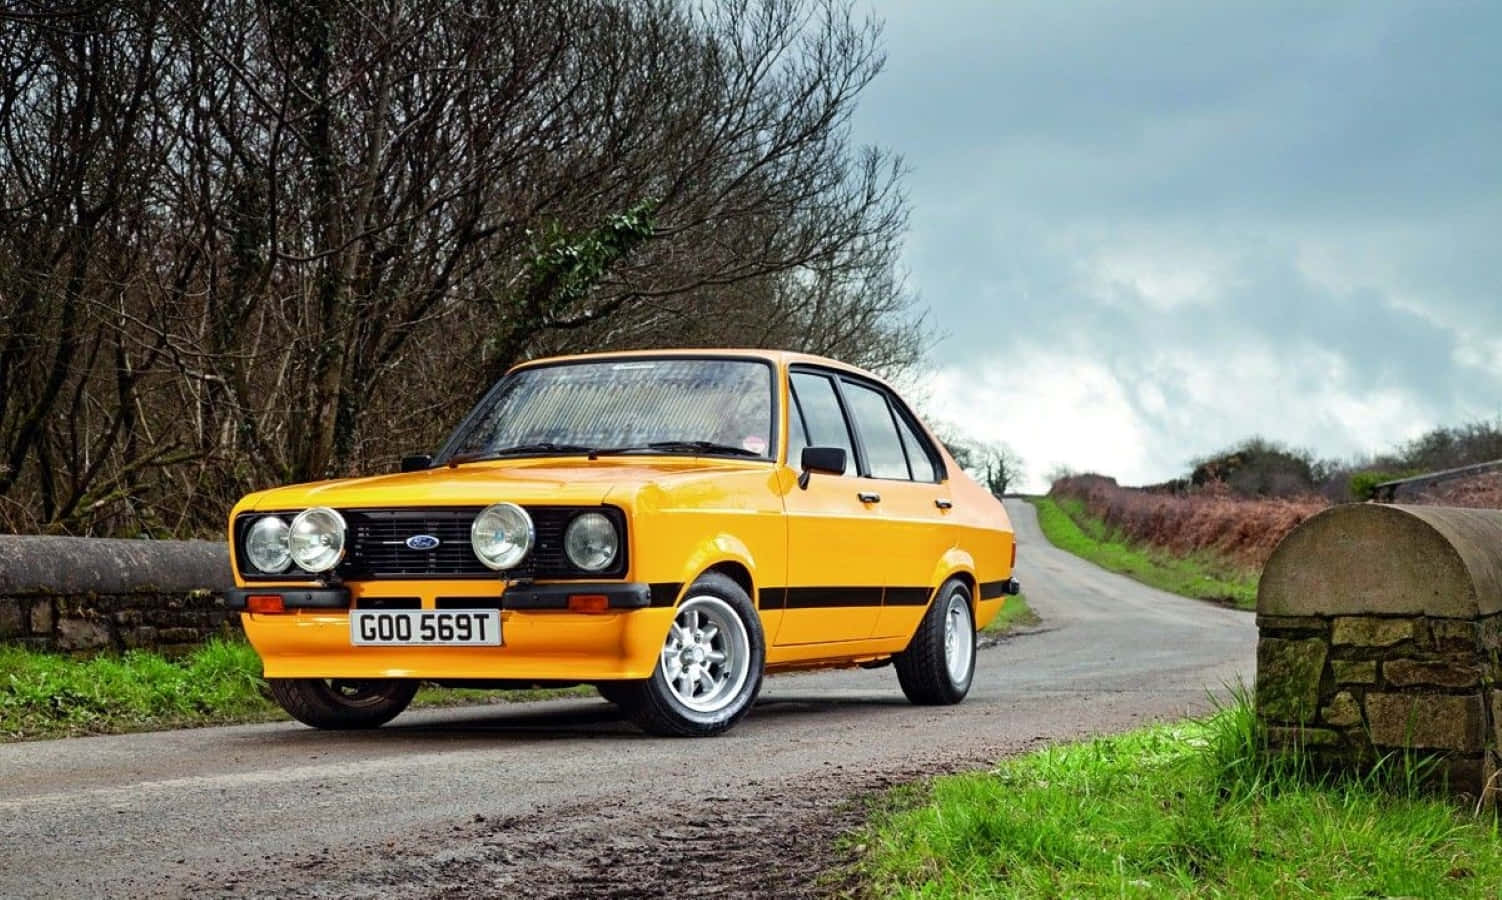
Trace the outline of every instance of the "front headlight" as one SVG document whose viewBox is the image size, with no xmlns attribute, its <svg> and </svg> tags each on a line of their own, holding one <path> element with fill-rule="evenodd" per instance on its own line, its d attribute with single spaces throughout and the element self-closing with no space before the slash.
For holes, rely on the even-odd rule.
<svg viewBox="0 0 1502 900">
<path fill-rule="evenodd" d="M 291 564 L 288 524 L 282 518 L 275 516 L 266 516 L 255 521 L 246 534 L 244 545 L 246 559 L 256 571 L 266 574 L 276 574 L 285 571 Z"/>
<path fill-rule="evenodd" d="M 513 503 L 501 502 L 487 507 L 476 516 L 471 527 L 471 540 L 474 553 L 487 567 L 497 570 L 509 569 L 518 565 L 532 548 L 535 538 L 535 531 L 532 519 L 525 510 Z"/>
<path fill-rule="evenodd" d="M 302 511 L 293 519 L 289 531 L 289 549 L 292 560 L 304 571 L 314 573 L 331 570 L 339 563 L 344 554 L 346 526 L 343 517 L 335 510 L 323 506 Z"/>
<path fill-rule="evenodd" d="M 575 517 L 566 530 L 564 541 L 564 548 L 569 560 L 580 569 L 593 572 L 605 569 L 615 560 L 619 549 L 619 536 L 613 523 L 605 515 L 595 512 L 588 512 Z"/>
</svg>

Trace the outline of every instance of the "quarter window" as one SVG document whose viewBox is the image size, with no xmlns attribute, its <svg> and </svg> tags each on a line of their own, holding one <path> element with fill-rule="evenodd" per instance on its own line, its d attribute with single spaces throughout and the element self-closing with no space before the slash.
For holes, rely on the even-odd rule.
<svg viewBox="0 0 1502 900">
<path fill-rule="evenodd" d="M 870 475 L 874 478 L 907 480 L 911 478 L 902 441 L 885 395 L 880 391 L 859 383 L 846 381 L 844 385 L 844 393 L 861 438 Z"/>
<path fill-rule="evenodd" d="M 914 480 L 938 483 L 943 480 L 940 465 L 935 456 L 911 426 L 906 417 L 898 412 L 897 417 L 898 428 L 913 474 Z"/>
<path fill-rule="evenodd" d="M 802 411 L 806 428 L 805 438 L 810 446 L 839 447 L 846 449 L 847 473 L 854 456 L 853 443 L 832 381 L 825 376 L 795 371 L 790 377 L 790 385 L 796 407 Z M 797 466 L 797 459 L 791 457 L 793 442 L 790 438 L 790 464 Z"/>
</svg>

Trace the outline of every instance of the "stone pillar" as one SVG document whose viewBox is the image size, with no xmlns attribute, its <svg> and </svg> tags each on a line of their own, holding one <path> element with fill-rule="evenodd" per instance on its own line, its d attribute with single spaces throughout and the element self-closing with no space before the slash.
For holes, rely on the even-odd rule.
<svg viewBox="0 0 1502 900">
<path fill-rule="evenodd" d="M 1496 788 L 1502 703 L 1502 511 L 1354 504 L 1328 509 L 1296 528 L 1277 548 L 1262 574 L 1258 597 L 1257 711 L 1273 747 L 1303 746 L 1325 767 L 1359 769 L 1386 753 L 1410 749 L 1442 758 L 1438 771 L 1456 795 L 1490 800 Z"/>
</svg>

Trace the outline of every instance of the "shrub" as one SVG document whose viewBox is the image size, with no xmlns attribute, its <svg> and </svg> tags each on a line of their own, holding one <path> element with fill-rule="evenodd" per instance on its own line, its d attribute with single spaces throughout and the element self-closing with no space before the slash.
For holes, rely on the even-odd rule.
<svg viewBox="0 0 1502 900">
<path fill-rule="evenodd" d="M 1259 571 L 1279 542 L 1296 526 L 1330 504 L 1318 496 L 1254 499 L 1233 496 L 1225 486 L 1214 483 L 1194 494 L 1153 493 L 1117 485 L 1116 480 L 1095 474 L 1065 477 L 1055 482 L 1049 496 L 1079 500 L 1089 515 L 1104 522 L 1107 528 L 1131 541 L 1148 544 L 1182 557 L 1209 551 L 1248 571 Z"/>
<path fill-rule="evenodd" d="M 1369 470 L 1356 472 L 1349 477 L 1349 496 L 1354 500 L 1360 502 L 1368 501 L 1373 499 L 1377 486 L 1386 482 L 1406 478 L 1419 473 L 1412 470 L 1401 471 Z"/>
</svg>

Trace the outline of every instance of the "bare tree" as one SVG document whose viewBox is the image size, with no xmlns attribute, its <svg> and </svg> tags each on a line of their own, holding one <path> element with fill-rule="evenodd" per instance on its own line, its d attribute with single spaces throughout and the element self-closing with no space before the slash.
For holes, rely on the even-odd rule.
<svg viewBox="0 0 1502 900">
<path fill-rule="evenodd" d="M 956 427 L 950 424 L 945 424 L 938 427 L 939 436 L 958 464 L 995 496 L 1001 497 L 1023 477 L 1023 466 L 1021 458 L 1005 442 L 990 442 L 973 439 L 960 433 Z"/>
<path fill-rule="evenodd" d="M 519 5 L 472 0 L 139 0 L 66 6 L 19 0 L 0 17 L 0 387 L 0 522 L 13 529 L 103 534 L 216 532 L 235 496 L 261 485 L 386 467 L 405 449 L 432 445 L 497 373 L 535 353 L 689 343 L 780 346 L 824 352 L 894 374 L 917 363 L 928 338 L 896 269 L 907 212 L 900 160 L 850 144 L 848 119 L 862 90 L 881 69 L 880 28 L 839 0 L 543 0 Z"/>
</svg>

